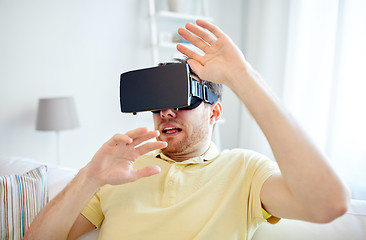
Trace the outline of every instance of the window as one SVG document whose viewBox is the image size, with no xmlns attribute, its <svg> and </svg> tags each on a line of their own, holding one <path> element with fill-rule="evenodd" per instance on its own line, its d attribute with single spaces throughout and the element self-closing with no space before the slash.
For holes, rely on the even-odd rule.
<svg viewBox="0 0 366 240">
<path fill-rule="evenodd" d="M 290 24 L 289 28 L 284 99 L 285 104 L 303 126 L 310 131 L 311 136 L 319 146 L 325 150 L 329 157 L 329 162 L 351 189 L 353 198 L 360 199 L 366 199 L 366 144 L 366 15 L 364 11 L 366 7 L 366 1 L 360 0 L 331 0 L 317 1 L 302 0 L 291 2 L 290 16 L 289 20 Z"/>
</svg>

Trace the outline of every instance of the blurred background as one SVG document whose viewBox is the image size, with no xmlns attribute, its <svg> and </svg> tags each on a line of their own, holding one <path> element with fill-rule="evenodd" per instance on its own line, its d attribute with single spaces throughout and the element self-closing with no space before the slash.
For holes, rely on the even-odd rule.
<svg viewBox="0 0 366 240">
<path fill-rule="evenodd" d="M 50 0 L 18 1 L 0 0 L 0 156 L 21 156 L 49 163 L 56 163 L 57 139 L 53 131 L 36 131 L 37 108 L 39 99 L 69 96 L 74 99 L 80 127 L 60 132 L 58 145 L 62 165 L 79 169 L 88 162 L 100 146 L 115 133 L 123 133 L 136 127 L 147 126 L 153 128 L 151 113 L 143 113 L 136 116 L 120 113 L 119 100 L 119 77 L 122 72 L 156 65 L 156 61 L 168 61 L 177 54 L 174 45 L 177 40 L 175 34 L 177 28 L 198 17 L 209 19 L 227 33 L 240 48 L 254 68 L 261 74 L 291 113 L 314 141 L 329 157 L 329 162 L 349 186 L 355 199 L 366 199 L 366 107 L 366 14 L 366 1 L 360 0 L 201 0 L 184 0 L 178 9 L 172 9 L 169 0 L 109 0 L 103 1 L 87 0 L 73 1 L 69 0 L 59 1 Z M 239 147 L 253 149 L 273 158 L 269 145 L 253 119 L 234 94 L 226 87 L 223 100 L 224 112 L 223 120 L 216 129 L 215 140 L 220 149 Z"/>
</svg>

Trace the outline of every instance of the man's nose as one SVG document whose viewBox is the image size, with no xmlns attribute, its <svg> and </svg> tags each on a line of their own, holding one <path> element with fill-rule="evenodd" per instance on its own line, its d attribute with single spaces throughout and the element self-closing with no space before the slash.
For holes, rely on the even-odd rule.
<svg viewBox="0 0 366 240">
<path fill-rule="evenodd" d="M 162 119 L 166 119 L 175 118 L 176 116 L 176 111 L 173 109 L 164 109 L 160 111 L 160 116 Z"/>
</svg>

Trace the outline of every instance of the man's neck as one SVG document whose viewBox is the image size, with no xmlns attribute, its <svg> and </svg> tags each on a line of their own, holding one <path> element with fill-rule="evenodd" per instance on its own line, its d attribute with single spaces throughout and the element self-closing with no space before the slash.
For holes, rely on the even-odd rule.
<svg viewBox="0 0 366 240">
<path fill-rule="evenodd" d="M 201 156 L 207 152 L 210 146 L 210 142 L 209 141 L 206 145 L 205 143 L 205 147 L 203 147 L 194 151 L 187 153 L 164 153 L 164 151 L 162 151 L 164 154 L 173 160 L 177 162 L 182 162 L 187 160 L 190 159 Z"/>
</svg>

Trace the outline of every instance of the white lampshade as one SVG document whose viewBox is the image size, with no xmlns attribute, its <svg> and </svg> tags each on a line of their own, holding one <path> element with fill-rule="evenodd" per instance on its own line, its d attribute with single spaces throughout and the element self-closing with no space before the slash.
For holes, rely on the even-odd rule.
<svg viewBox="0 0 366 240">
<path fill-rule="evenodd" d="M 36 130 L 47 131 L 57 131 L 71 129 L 79 127 L 79 123 L 78 119 L 75 105 L 73 97 L 59 97 L 57 98 L 47 98 L 39 99 L 38 110 L 36 125 Z"/>
</svg>

